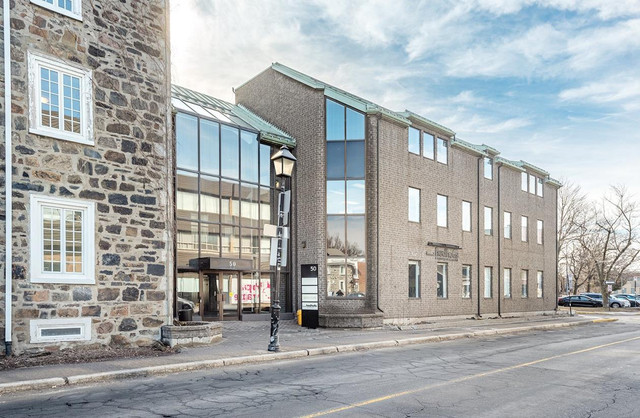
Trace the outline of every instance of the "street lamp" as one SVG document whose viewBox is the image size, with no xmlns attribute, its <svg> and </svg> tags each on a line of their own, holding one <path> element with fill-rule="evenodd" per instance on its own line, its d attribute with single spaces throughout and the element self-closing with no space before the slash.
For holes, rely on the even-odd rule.
<svg viewBox="0 0 640 418">
<path fill-rule="evenodd" d="M 284 207 L 285 191 L 285 179 L 291 177 L 296 160 L 287 147 L 283 145 L 278 152 L 271 157 L 274 167 L 276 177 L 280 177 L 280 191 L 278 197 L 278 201 L 277 240 L 275 283 L 272 290 L 271 307 L 271 319 L 270 342 L 267 350 L 275 352 L 279 351 L 279 335 L 278 337 L 280 310 L 281 310 L 279 298 L 280 292 L 280 285 L 282 254 L 282 247 L 284 219 L 287 214 Z"/>
</svg>

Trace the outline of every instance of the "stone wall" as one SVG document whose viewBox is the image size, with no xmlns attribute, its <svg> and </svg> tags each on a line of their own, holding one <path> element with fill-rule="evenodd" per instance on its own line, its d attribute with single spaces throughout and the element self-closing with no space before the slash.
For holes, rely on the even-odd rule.
<svg viewBox="0 0 640 418">
<path fill-rule="evenodd" d="M 169 175 L 172 165 L 169 92 L 168 2 L 161 0 L 130 0 L 121 2 L 96 0 L 82 3 L 82 22 L 24 1 L 12 2 L 11 19 L 12 40 L 13 182 L 13 345 L 16 353 L 31 350 L 56 350 L 72 343 L 30 344 L 29 323 L 34 319 L 92 317 L 91 343 L 147 344 L 159 338 L 161 325 L 170 320 L 173 245 L 172 222 L 172 183 Z M 95 202 L 95 257 L 90 268 L 95 268 L 95 284 L 37 284 L 30 281 L 29 238 L 30 198 L 32 194 Z M 93 145 L 87 145 L 29 133 L 29 85 L 27 63 L 28 51 L 92 70 L 93 118 Z M 0 302 L 0 316 L 4 323 L 4 302 Z"/>
</svg>

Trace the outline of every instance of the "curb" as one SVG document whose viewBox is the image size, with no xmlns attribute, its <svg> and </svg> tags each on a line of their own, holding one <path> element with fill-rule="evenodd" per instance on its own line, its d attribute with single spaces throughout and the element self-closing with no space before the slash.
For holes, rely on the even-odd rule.
<svg viewBox="0 0 640 418">
<path fill-rule="evenodd" d="M 0 384 L 0 394 L 45 389 L 52 389 L 61 387 L 112 381 L 134 378 L 147 377 L 190 371 L 223 367 L 235 365 L 265 363 L 280 360 L 297 359 L 314 356 L 363 351 L 420 344 L 425 344 L 469 338 L 514 334 L 532 331 L 549 330 L 589 324 L 615 322 L 617 318 L 599 318 L 597 319 L 555 324 L 548 324 L 468 332 L 373 342 L 323 347 L 292 351 L 210 360 L 205 360 L 164 365 L 125 370 L 61 377 L 41 379 L 11 383 Z"/>
</svg>

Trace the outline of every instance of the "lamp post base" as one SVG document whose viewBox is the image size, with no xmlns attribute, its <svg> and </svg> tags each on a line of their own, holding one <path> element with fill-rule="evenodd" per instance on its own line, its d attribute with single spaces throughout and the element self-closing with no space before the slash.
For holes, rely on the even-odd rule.
<svg viewBox="0 0 640 418">
<path fill-rule="evenodd" d="M 270 342 L 268 346 L 268 351 L 277 352 L 280 350 L 279 339 L 278 330 L 279 332 L 279 324 L 280 308 L 279 301 L 276 301 L 271 309 L 271 327 Z"/>
</svg>

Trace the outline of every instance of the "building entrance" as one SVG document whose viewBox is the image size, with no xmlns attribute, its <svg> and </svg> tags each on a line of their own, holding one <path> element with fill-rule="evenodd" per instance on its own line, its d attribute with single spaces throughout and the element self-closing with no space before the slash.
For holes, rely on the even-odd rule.
<svg viewBox="0 0 640 418">
<path fill-rule="evenodd" d="M 203 271 L 200 275 L 200 290 L 201 288 L 200 315 L 203 320 L 240 320 L 240 304 L 238 303 L 239 283 L 240 273 L 231 271 Z"/>
</svg>

